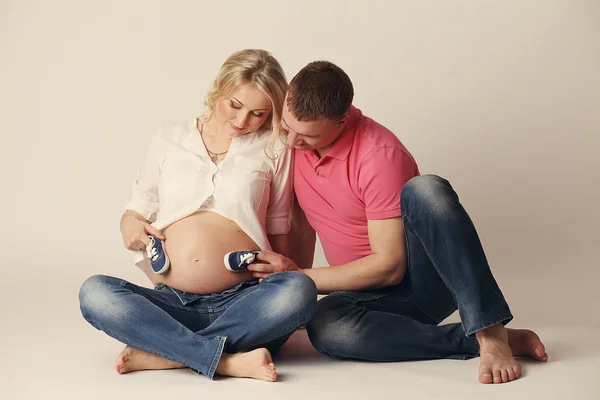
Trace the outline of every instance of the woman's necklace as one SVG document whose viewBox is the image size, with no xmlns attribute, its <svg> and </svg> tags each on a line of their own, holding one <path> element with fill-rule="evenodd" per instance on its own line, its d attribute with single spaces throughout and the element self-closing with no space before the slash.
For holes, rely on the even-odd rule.
<svg viewBox="0 0 600 400">
<path fill-rule="evenodd" d="M 202 123 L 201 127 L 200 132 L 201 137 L 206 150 L 210 157 L 213 162 L 216 163 L 218 159 L 219 156 L 222 155 L 226 154 L 228 151 L 229 150 L 219 153 L 215 153 L 209 150 L 203 138 L 203 128 L 204 124 Z"/>
</svg>

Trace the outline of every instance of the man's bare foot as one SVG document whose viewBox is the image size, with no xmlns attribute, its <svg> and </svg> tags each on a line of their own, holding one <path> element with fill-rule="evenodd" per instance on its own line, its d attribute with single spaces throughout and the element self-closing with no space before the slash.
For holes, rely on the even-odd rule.
<svg viewBox="0 0 600 400">
<path fill-rule="evenodd" d="M 539 361 L 546 362 L 548 358 L 545 348 L 538 335 L 533 331 L 525 329 L 511 329 L 507 328 L 508 338 L 508 342 L 514 356 L 528 357 Z"/>
<path fill-rule="evenodd" d="M 479 380 L 482 383 L 504 383 L 512 381 L 519 378 L 522 372 L 521 367 L 516 361 L 513 356 L 527 356 L 542 361 L 547 361 L 548 356 L 545 352 L 545 348 L 539 338 L 534 332 L 527 330 L 508 330 L 502 324 L 498 324 L 475 333 L 480 346 L 480 357 Z"/>
<path fill-rule="evenodd" d="M 184 365 L 161 357 L 152 353 L 147 352 L 128 346 L 127 345 L 119 355 L 115 367 L 116 372 L 123 374 L 134 371 L 145 370 L 156 370 L 182 368 L 187 368 Z"/>
<path fill-rule="evenodd" d="M 518 379 L 521 375 L 521 366 L 514 360 L 508 341 L 508 334 L 506 328 L 501 324 L 497 324 L 493 326 L 476 332 L 476 337 L 480 346 L 480 357 L 479 382 L 487 384 L 492 383 L 504 383 Z"/>
<path fill-rule="evenodd" d="M 226 354 L 222 355 L 216 370 L 216 373 L 227 376 L 238 377 L 244 377 L 257 379 L 272 382 L 276 380 L 276 371 L 275 366 L 272 361 L 271 355 L 267 349 L 260 348 L 246 353 Z"/>
</svg>

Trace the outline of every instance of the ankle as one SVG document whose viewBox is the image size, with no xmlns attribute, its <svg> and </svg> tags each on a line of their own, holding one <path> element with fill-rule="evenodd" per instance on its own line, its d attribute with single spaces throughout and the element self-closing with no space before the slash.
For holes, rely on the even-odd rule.
<svg viewBox="0 0 600 400">
<path fill-rule="evenodd" d="M 475 333 L 475 336 L 479 343 L 481 344 L 488 341 L 496 341 L 500 340 L 504 342 L 508 340 L 508 333 L 506 329 L 503 324 L 499 323 L 483 329 Z"/>
<path fill-rule="evenodd" d="M 229 370 L 230 362 L 230 358 L 231 356 L 229 354 L 223 353 L 217 365 L 216 369 L 216 373 L 223 375 L 224 374 Z"/>
</svg>

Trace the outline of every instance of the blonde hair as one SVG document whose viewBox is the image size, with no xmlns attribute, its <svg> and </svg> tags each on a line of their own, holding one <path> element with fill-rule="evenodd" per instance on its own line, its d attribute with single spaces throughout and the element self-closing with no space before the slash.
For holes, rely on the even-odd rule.
<svg viewBox="0 0 600 400">
<path fill-rule="evenodd" d="M 216 102 L 221 98 L 229 96 L 239 86 L 245 84 L 252 84 L 260 92 L 268 98 L 272 106 L 272 110 L 260 129 L 272 130 L 267 146 L 272 148 L 278 138 L 282 138 L 281 129 L 281 121 L 283 104 L 288 84 L 283 70 L 280 64 L 269 52 L 259 49 L 246 49 L 234 53 L 228 57 L 221 67 L 219 72 L 207 94 L 204 100 L 205 110 L 201 117 L 202 122 L 206 122 L 211 119 L 215 112 Z"/>
</svg>

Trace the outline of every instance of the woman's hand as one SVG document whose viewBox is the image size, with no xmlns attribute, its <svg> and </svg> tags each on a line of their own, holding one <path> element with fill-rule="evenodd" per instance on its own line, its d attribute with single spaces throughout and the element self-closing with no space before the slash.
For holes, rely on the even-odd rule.
<svg viewBox="0 0 600 400">
<path fill-rule="evenodd" d="M 153 235 L 164 241 L 164 237 L 160 231 L 152 226 L 140 215 L 128 209 L 121 219 L 121 231 L 124 244 L 128 250 L 144 250 L 150 241 L 148 235 Z"/>
</svg>

